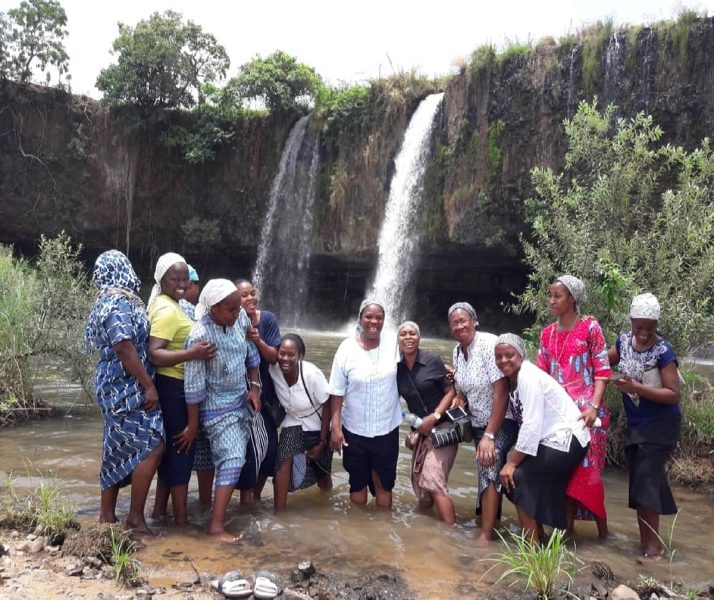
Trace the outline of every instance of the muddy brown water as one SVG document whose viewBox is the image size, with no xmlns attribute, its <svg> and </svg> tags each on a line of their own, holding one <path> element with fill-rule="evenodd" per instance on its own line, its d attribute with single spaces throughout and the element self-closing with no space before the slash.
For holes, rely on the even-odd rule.
<svg viewBox="0 0 714 600">
<path fill-rule="evenodd" d="M 474 518 L 476 473 L 473 448 L 462 443 L 449 482 L 457 513 L 458 525 L 450 529 L 440 524 L 434 514 L 418 514 L 409 479 L 410 452 L 402 446 L 398 466 L 398 475 L 392 513 L 350 507 L 347 479 L 339 458 L 334 459 L 334 489 L 329 494 L 312 489 L 290 494 L 286 511 L 276 516 L 272 509 L 272 491 L 268 485 L 262 501 L 252 507 L 239 507 L 235 500 L 229 510 L 228 530 L 246 535 L 242 544 L 231 546 L 213 543 L 202 534 L 208 517 L 199 510 L 195 477 L 190 486 L 190 509 L 193 525 L 180 530 L 162 522 L 150 524 L 162 535 L 138 554 L 155 586 L 192 579 L 191 563 L 199 570 L 218 574 L 238 567 L 249 572 L 267 567 L 285 576 L 299 560 L 310 559 L 320 568 L 350 578 L 350 574 L 398 572 L 416 597 L 445 597 L 465 589 L 486 590 L 497 577 L 494 571 L 481 578 L 492 564 L 485 559 L 499 549 L 498 545 L 482 551 L 473 545 L 478 532 Z M 608 514 L 612 539 L 599 544 L 594 524 L 577 522 L 576 555 L 586 563 L 599 559 L 609 564 L 619 578 L 636 581 L 640 572 L 667 581 L 697 582 L 714 578 L 714 545 L 710 544 L 714 526 L 714 503 L 711 498 L 679 487 L 674 493 L 680 508 L 671 543 L 676 551 L 673 562 L 643 567 L 636 564 L 639 540 L 633 511 L 627 508 L 627 474 L 612 470 L 605 473 Z M 53 472 L 77 508 L 80 520 L 89 522 L 97 518 L 99 496 L 98 477 L 102 432 L 101 416 L 92 408 L 2 431 L 0 435 L 0 470 L 16 477 L 15 485 L 21 488 L 39 483 L 38 473 Z M 329 374 L 333 353 L 343 337 L 304 333 L 309 358 Z M 422 346 L 448 357 L 453 343 L 439 340 L 422 340 Z M 516 527 L 517 521 L 512 505 L 504 499 L 503 529 Z M 124 516 L 128 507 L 128 490 L 121 490 L 117 512 Z M 663 517 L 662 534 L 667 540 L 672 520 Z M 148 514 L 154 492 L 146 506 Z"/>
</svg>

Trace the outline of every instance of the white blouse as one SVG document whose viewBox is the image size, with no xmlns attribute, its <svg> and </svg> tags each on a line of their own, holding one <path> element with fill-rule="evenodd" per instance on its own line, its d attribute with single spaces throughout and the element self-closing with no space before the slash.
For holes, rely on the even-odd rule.
<svg viewBox="0 0 714 600">
<path fill-rule="evenodd" d="M 352 433 L 366 437 L 374 437 L 387 434 L 400 425 L 402 418 L 396 376 L 399 353 L 395 334 L 388 332 L 382 332 L 378 348 L 369 351 L 362 349 L 355 337 L 349 337 L 341 343 L 334 357 L 329 384 L 329 390 L 332 395 L 343 397 L 342 422 L 345 428 Z"/>
<path fill-rule="evenodd" d="M 519 371 L 517 387 L 510 398 L 514 415 L 520 427 L 517 441 L 515 445 L 516 450 L 532 456 L 536 455 L 540 444 L 568 452 L 571 436 L 575 437 L 584 449 L 591 439 L 588 429 L 579 418 L 581 414 L 576 405 L 564 389 L 556 380 L 529 361 L 524 360 Z"/>
<path fill-rule="evenodd" d="M 286 415 L 282 423 L 283 427 L 300 425 L 303 431 L 321 431 L 321 424 L 322 406 L 329 398 L 328 388 L 326 378 L 320 369 L 312 363 L 302 360 L 302 374 L 305 386 L 299 374 L 295 384 L 291 386 L 288 385 L 278 364 L 269 365 L 269 372 L 274 385 L 276 394 L 281 404 L 286 411 Z"/>
<path fill-rule="evenodd" d="M 493 382 L 505 377 L 495 364 L 495 347 L 497 338 L 494 334 L 478 331 L 474 339 L 467 349 L 468 359 L 467 361 L 458 343 L 453 352 L 453 363 L 455 371 L 455 381 L 457 389 L 465 395 L 468 401 L 468 407 L 471 414 L 471 422 L 474 427 L 483 427 L 487 426 L 493 405 L 494 395 Z M 513 419 L 510 404 L 504 418 Z"/>
</svg>

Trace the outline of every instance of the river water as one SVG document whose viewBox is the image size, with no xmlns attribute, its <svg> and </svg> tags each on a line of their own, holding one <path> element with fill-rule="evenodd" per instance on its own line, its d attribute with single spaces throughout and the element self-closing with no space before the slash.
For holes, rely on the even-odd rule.
<svg viewBox="0 0 714 600">
<path fill-rule="evenodd" d="M 138 554 L 154 586 L 193 579 L 189 558 L 198 570 L 218 574 L 238 567 L 248 572 L 267 567 L 286 577 L 297 561 L 311 558 L 318 568 L 349 578 L 351 574 L 399 572 L 417 598 L 434 598 L 486 590 L 496 578 L 495 571 L 481 578 L 491 564 L 484 559 L 499 547 L 483 550 L 474 547 L 477 531 L 474 520 L 476 472 L 473 447 L 462 444 L 449 481 L 457 512 L 457 527 L 449 528 L 440 524 L 434 515 L 417 514 L 409 477 L 410 453 L 402 445 L 392 513 L 377 511 L 372 507 L 357 509 L 350 506 L 347 480 L 339 457 L 334 460 L 333 491 L 325 494 L 315 488 L 290 494 L 286 511 L 276 516 L 272 509 L 272 490 L 267 485 L 262 502 L 246 509 L 234 502 L 229 509 L 228 530 L 246 534 L 242 544 L 231 546 L 213 543 L 202 534 L 208 517 L 199 513 L 195 478 L 190 485 L 190 512 L 194 525 L 180 530 L 164 523 L 151 524 L 161 535 Z M 612 538 L 603 544 L 598 542 L 594 523 L 577 523 L 577 556 L 586 563 L 596 560 L 606 561 L 620 578 L 636 581 L 640 572 L 665 580 L 695 582 L 713 577 L 714 549 L 710 538 L 714 521 L 714 504 L 706 496 L 683 489 L 674 490 L 680 509 L 671 545 L 677 550 L 671 569 L 668 563 L 641 567 L 634 562 L 638 552 L 638 533 L 633 511 L 627 508 L 627 474 L 609 470 L 605 475 L 608 513 Z M 101 416 L 92 408 L 2 431 L 0 438 L 0 472 L 14 472 L 18 488 L 38 484 L 37 474 L 52 471 L 77 507 L 80 521 L 90 522 L 97 518 L 99 496 L 98 473 L 102 433 Z M 342 337 L 304 333 L 309 359 L 329 374 L 333 354 Z M 424 339 L 421 346 L 449 357 L 452 342 Z M 513 506 L 505 499 L 503 527 L 514 527 L 518 524 Z M 121 490 L 118 509 L 120 520 L 128 508 L 128 490 Z M 673 519 L 664 518 L 661 531 L 666 540 Z M 149 513 L 153 494 L 146 506 Z"/>
</svg>

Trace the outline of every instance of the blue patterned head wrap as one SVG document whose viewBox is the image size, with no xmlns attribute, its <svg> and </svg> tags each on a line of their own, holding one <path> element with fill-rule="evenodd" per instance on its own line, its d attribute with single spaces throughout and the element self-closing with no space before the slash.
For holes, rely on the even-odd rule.
<svg viewBox="0 0 714 600">
<path fill-rule="evenodd" d="M 96 260 L 93 270 L 92 279 L 101 293 L 110 288 L 118 288 L 134 294 L 138 295 L 140 290 L 141 282 L 136 274 L 130 261 L 123 253 L 117 250 L 109 250 L 102 253 Z"/>
<path fill-rule="evenodd" d="M 198 282 L 200 281 L 199 276 L 195 268 L 189 264 L 188 266 L 189 274 L 189 280 L 193 282 Z"/>
<path fill-rule="evenodd" d="M 102 253 L 96 260 L 93 270 L 92 279 L 98 289 L 97 299 L 90 313 L 85 331 L 85 343 L 87 353 L 91 353 L 92 349 L 97 346 L 102 327 L 107 318 L 116 308 L 118 302 L 123 299 L 140 311 L 144 312 L 144 305 L 139 295 L 141 282 L 129 260 L 124 254 L 117 250 L 110 250 Z"/>
</svg>

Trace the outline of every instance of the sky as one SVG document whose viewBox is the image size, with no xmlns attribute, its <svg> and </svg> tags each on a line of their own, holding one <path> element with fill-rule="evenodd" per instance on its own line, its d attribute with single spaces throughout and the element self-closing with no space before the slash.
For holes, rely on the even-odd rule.
<svg viewBox="0 0 714 600">
<path fill-rule="evenodd" d="M 99 98 L 101 94 L 93 87 L 99 71 L 112 63 L 111 44 L 118 34 L 117 22 L 132 25 L 156 12 L 172 9 L 200 25 L 226 48 L 231 60 L 229 77 L 236 74 L 240 66 L 257 55 L 266 56 L 279 49 L 314 67 L 321 76 L 332 84 L 361 81 L 413 68 L 427 76 L 446 74 L 455 70 L 455 65 L 483 43 L 493 43 L 498 47 L 514 41 L 525 42 L 550 35 L 556 38 L 609 16 L 617 24 L 644 24 L 676 16 L 678 7 L 685 6 L 714 14 L 714 0 L 687 1 L 667 0 L 367 0 L 349 3 L 342 0 L 264 0 L 256 1 L 204 0 L 59 0 L 67 12 L 69 35 L 64 44 L 69 54 L 72 92 Z M 18 6 L 21 0 L 0 0 L 0 12 Z"/>
</svg>

